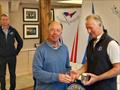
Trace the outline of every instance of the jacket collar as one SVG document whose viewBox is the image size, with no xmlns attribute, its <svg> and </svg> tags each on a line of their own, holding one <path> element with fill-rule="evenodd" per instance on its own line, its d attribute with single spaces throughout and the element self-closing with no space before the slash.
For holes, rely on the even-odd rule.
<svg viewBox="0 0 120 90">
<path fill-rule="evenodd" d="M 9 26 L 8 31 L 8 33 L 12 31 L 11 30 L 15 29 L 11 26 Z M 2 26 L 0 26 L 0 32 L 3 32 Z"/>
</svg>

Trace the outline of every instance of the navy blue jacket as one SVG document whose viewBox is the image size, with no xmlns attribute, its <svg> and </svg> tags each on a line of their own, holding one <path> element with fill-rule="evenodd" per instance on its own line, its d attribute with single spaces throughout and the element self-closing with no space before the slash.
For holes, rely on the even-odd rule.
<svg viewBox="0 0 120 90">
<path fill-rule="evenodd" d="M 10 25 L 8 31 L 7 40 L 1 26 L 0 27 L 0 57 L 5 57 L 16 56 L 20 51 L 23 45 L 23 41 L 20 36 L 16 30 L 16 29 L 11 26 Z M 17 41 L 17 46 L 15 49 L 15 41 Z"/>
<path fill-rule="evenodd" d="M 93 49 L 93 40 L 90 41 L 87 48 L 87 58 L 88 68 L 87 72 L 92 73 L 98 75 L 99 75 L 106 72 L 112 68 L 113 67 L 111 61 L 110 63 L 110 59 L 107 53 L 107 47 L 110 41 L 113 40 L 110 36 L 105 33 L 104 33 L 101 38 L 95 46 Z M 112 77 L 114 78 L 111 78 L 100 81 L 97 82 L 92 85 L 90 85 L 89 90 L 117 90 L 117 86 L 116 77 Z"/>
</svg>

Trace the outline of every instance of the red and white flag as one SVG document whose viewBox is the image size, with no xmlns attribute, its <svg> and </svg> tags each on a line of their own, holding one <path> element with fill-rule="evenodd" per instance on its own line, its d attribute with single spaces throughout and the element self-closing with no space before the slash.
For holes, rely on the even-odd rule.
<svg viewBox="0 0 120 90">
<path fill-rule="evenodd" d="M 73 44 L 72 47 L 71 56 L 70 61 L 74 63 L 78 62 L 77 61 L 77 57 L 78 49 L 78 44 L 79 32 L 79 25 L 78 25 L 75 37 L 74 38 Z"/>
</svg>

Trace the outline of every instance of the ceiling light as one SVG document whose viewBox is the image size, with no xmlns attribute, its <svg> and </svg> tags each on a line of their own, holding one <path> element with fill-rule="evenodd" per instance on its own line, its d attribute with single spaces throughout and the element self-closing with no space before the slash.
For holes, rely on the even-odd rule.
<svg viewBox="0 0 120 90">
<path fill-rule="evenodd" d="M 38 2 L 39 2 L 39 0 L 35 0 Z"/>
<path fill-rule="evenodd" d="M 82 4 L 82 0 L 70 0 L 68 1 L 58 1 L 58 3 L 62 3 L 75 4 Z"/>
</svg>

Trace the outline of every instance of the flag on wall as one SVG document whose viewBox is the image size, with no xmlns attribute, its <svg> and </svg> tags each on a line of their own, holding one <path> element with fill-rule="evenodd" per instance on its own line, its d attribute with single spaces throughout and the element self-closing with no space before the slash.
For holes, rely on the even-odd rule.
<svg viewBox="0 0 120 90">
<path fill-rule="evenodd" d="M 85 64 L 87 59 L 86 57 L 87 53 L 87 46 L 82 60 L 82 64 Z M 91 39 L 92 39 L 89 35 L 88 40 L 88 44 Z"/>
<path fill-rule="evenodd" d="M 87 59 L 86 56 L 87 49 L 86 49 L 83 57 L 82 64 L 85 64 Z"/>
<path fill-rule="evenodd" d="M 78 42 L 79 30 L 79 26 L 78 24 L 76 35 L 75 35 L 72 47 L 71 56 L 70 61 L 74 63 L 78 62 L 77 61 L 77 57 L 78 47 Z"/>
<path fill-rule="evenodd" d="M 86 62 L 86 58 L 87 60 L 86 55 L 87 51 L 86 49 L 82 60 L 82 64 L 85 64 Z M 92 1 L 92 14 L 96 14 L 95 13 L 94 3 Z M 88 38 L 88 44 L 91 39 L 90 35 Z"/>
</svg>

